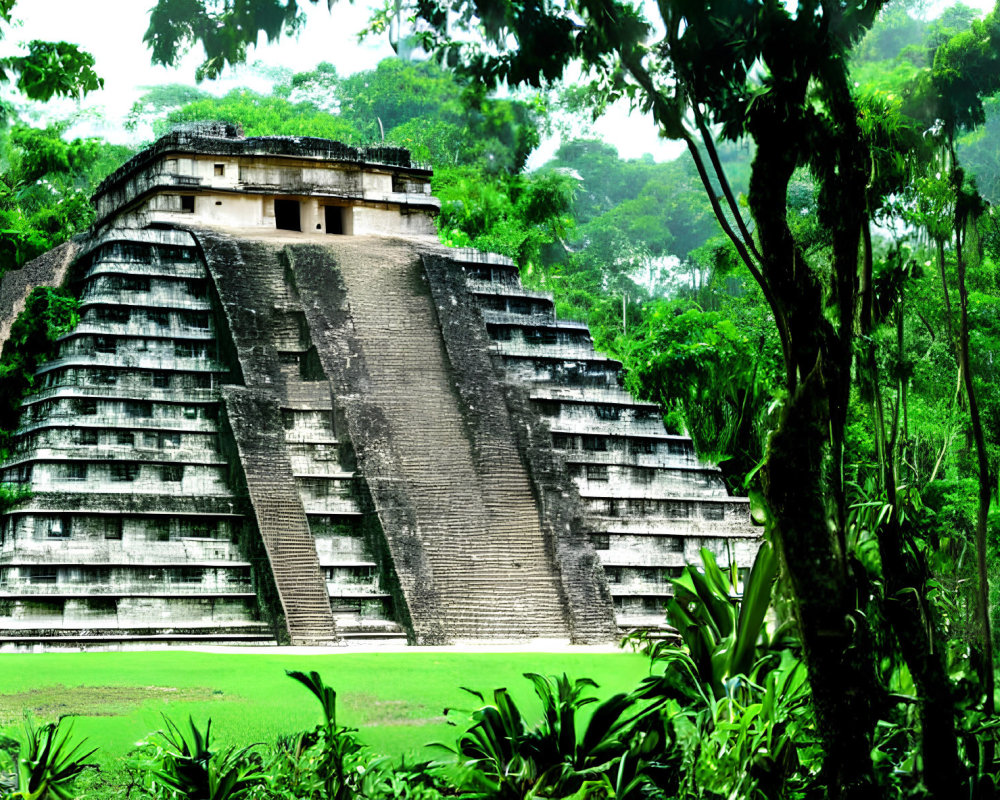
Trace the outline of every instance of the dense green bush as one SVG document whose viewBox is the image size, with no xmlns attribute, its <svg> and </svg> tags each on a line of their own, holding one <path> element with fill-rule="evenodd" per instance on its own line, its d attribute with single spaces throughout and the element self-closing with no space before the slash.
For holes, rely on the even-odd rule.
<svg viewBox="0 0 1000 800">
<path fill-rule="evenodd" d="M 55 354 L 59 337 L 73 329 L 79 321 L 78 301 L 64 290 L 37 286 L 28 296 L 24 310 L 18 315 L 0 354 L 0 448 L 5 449 L 9 435 L 16 428 L 24 395 L 34 387 L 36 369 Z"/>
</svg>

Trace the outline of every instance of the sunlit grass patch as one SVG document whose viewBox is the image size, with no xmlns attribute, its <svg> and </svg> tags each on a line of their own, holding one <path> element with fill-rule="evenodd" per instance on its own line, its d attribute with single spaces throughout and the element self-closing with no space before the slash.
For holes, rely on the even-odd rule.
<svg viewBox="0 0 1000 800">
<path fill-rule="evenodd" d="M 338 693 L 338 722 L 361 729 L 361 739 L 383 754 L 429 756 L 425 744 L 453 739 L 455 729 L 445 723 L 445 707 L 471 708 L 475 701 L 460 686 L 488 691 L 505 685 L 528 710 L 537 709 L 537 700 L 523 672 L 567 673 L 572 677 L 588 676 L 598 681 L 601 696 L 632 688 L 648 670 L 645 658 L 628 653 L 480 653 L 432 652 L 416 650 L 405 652 L 295 656 L 278 653 L 225 654 L 175 651 L 112 653 L 0 654 L 0 728 L 12 733 L 26 710 L 42 721 L 73 715 L 75 732 L 101 748 L 96 758 L 106 763 L 127 753 L 140 740 L 163 727 L 162 713 L 176 720 L 211 718 L 220 745 L 271 742 L 278 736 L 313 727 L 319 721 L 319 707 L 305 689 L 285 676 L 285 669 L 316 670 Z"/>
</svg>

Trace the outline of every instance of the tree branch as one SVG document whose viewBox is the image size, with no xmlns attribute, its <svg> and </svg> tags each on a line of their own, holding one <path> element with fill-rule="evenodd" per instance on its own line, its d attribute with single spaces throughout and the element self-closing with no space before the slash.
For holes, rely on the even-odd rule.
<svg viewBox="0 0 1000 800">
<path fill-rule="evenodd" d="M 732 214 L 748 249 L 759 263 L 762 258 L 754 243 L 753 238 L 746 225 L 732 191 L 731 186 L 718 156 L 718 152 L 711 135 L 697 106 L 693 104 L 692 108 L 695 117 L 695 121 L 723 193 Z"/>
</svg>

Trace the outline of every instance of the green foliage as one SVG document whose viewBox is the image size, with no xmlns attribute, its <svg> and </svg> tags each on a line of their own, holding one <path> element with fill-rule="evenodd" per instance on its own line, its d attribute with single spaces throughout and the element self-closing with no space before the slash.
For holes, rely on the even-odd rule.
<svg viewBox="0 0 1000 800">
<path fill-rule="evenodd" d="M 334 85 L 340 113 L 356 122 L 370 140 L 379 137 L 379 122 L 386 132 L 414 119 L 448 118 L 462 111 L 460 103 L 462 90 L 453 77 L 432 62 L 410 63 L 397 59 L 385 59 L 373 70 L 363 71 L 341 79 Z"/>
<path fill-rule="evenodd" d="M 869 62 L 882 62 L 895 59 L 905 53 L 913 59 L 915 51 L 923 45 L 927 32 L 927 23 L 911 14 L 904 4 L 895 4 L 885 8 L 869 31 L 862 38 L 852 55 L 852 67 Z"/>
<path fill-rule="evenodd" d="M 276 96 L 280 96 L 295 102 L 308 102 L 320 110 L 335 113 L 340 105 L 337 94 L 340 78 L 334 65 L 328 62 L 320 62 L 313 70 L 292 74 L 279 80 L 274 91 Z"/>
<path fill-rule="evenodd" d="M 657 167 L 651 158 L 628 161 L 621 160 L 614 145 L 593 139 L 579 139 L 563 143 L 557 151 L 554 159 L 547 167 L 572 171 L 580 176 L 581 187 L 577 209 L 580 221 L 585 222 L 610 210 L 620 203 L 637 196 L 644 186 L 652 179 Z"/>
<path fill-rule="evenodd" d="M 336 692 L 324 683 L 318 672 L 285 671 L 287 675 L 308 689 L 319 700 L 323 713 L 324 722 L 313 730 L 278 738 L 262 771 L 263 784 L 260 792 L 252 796 L 296 800 L 352 800 L 356 798 L 415 800 L 436 800 L 442 795 L 430 765 L 392 767 L 387 758 L 376 758 L 356 739 L 356 729 L 338 726 L 336 718 Z"/>
<path fill-rule="evenodd" d="M 103 79 L 97 76 L 93 68 L 95 63 L 93 56 L 71 43 L 34 40 L 24 46 L 28 52 L 22 54 L 0 57 L 0 83 L 13 83 L 26 98 L 45 102 L 55 97 L 80 97 L 103 87 Z M 0 21 L 5 25 L 0 30 L 0 39 L 5 38 L 10 26 L 16 24 L 12 14 L 17 0 L 1 0 L 0 5 Z M 4 102 L 0 115 L 5 115 L 9 107 Z"/>
<path fill-rule="evenodd" d="M 126 118 L 125 125 L 127 129 L 133 130 L 142 122 L 148 122 L 158 120 L 170 112 L 190 103 L 209 98 L 209 94 L 200 89 L 182 84 L 163 84 L 146 88 L 139 100 L 135 101 Z"/>
<path fill-rule="evenodd" d="M 816 789 L 823 754 L 818 742 L 804 662 L 786 624 L 769 631 L 773 585 L 777 571 L 777 559 L 768 542 L 763 544 L 738 600 L 739 582 L 734 570 L 724 574 L 709 551 L 701 550 L 702 568 L 688 567 L 674 583 L 675 598 L 668 604 L 667 618 L 680 634 L 680 645 L 663 640 L 652 642 L 644 634 L 632 638 L 661 670 L 644 681 L 633 694 L 634 700 L 664 702 L 665 748 L 657 759 L 676 764 L 676 784 L 667 786 L 666 796 L 681 798 L 761 798 L 806 796 Z"/>
<path fill-rule="evenodd" d="M 0 513 L 5 513 L 31 496 L 30 490 L 25 487 L 12 484 L 0 483 Z"/>
<path fill-rule="evenodd" d="M 55 354 L 57 339 L 74 328 L 79 321 L 78 300 L 63 291 L 46 287 L 35 287 L 28 296 L 24 309 L 14 322 L 0 356 L 0 432 L 4 442 L 17 425 L 22 401 L 25 394 L 33 388 L 36 368 Z"/>
<path fill-rule="evenodd" d="M 247 46 L 256 44 L 259 32 L 264 32 L 272 42 L 282 34 L 294 32 L 303 20 L 296 0 L 240 0 L 220 6 L 203 0 L 159 0 L 150 13 L 150 23 L 143 40 L 151 48 L 153 64 L 172 65 L 198 41 L 203 45 L 206 57 L 196 71 L 196 80 L 216 78 L 226 66 L 244 62 L 247 54 Z"/>
<path fill-rule="evenodd" d="M 362 139 L 353 126 L 342 118 L 317 110 L 307 103 L 293 103 L 281 98 L 262 95 L 246 89 L 236 89 L 221 98 L 206 96 L 188 103 L 168 113 L 164 119 L 154 122 L 154 132 L 163 133 L 179 123 L 208 120 L 218 120 L 242 125 L 247 136 L 276 135 L 312 136 L 337 140 L 349 143 L 357 143 Z"/>
<path fill-rule="evenodd" d="M 945 39 L 935 51 L 932 72 L 934 85 L 939 97 L 939 111 L 947 128 L 953 131 L 981 124 L 985 121 L 984 98 L 994 94 L 1000 86 L 1000 51 L 992 45 L 1000 34 L 1000 11 L 995 9 L 982 20 L 975 20 L 966 28 Z"/>
<path fill-rule="evenodd" d="M 471 727 L 461 734 L 455 747 L 440 745 L 459 760 L 463 768 L 460 779 L 466 796 L 479 798 L 582 797 L 612 789 L 606 796 L 637 799 L 650 779 L 641 773 L 662 740 L 650 720 L 659 704 L 647 704 L 637 709 L 634 697 L 622 693 L 601 702 L 583 694 L 598 685 L 587 678 L 571 681 L 565 674 L 555 678 L 526 672 L 542 705 L 542 720 L 530 726 L 506 689 L 495 689 L 492 702 L 471 712 Z M 586 724 L 580 713 L 582 708 L 597 703 Z M 482 693 L 466 689 L 482 703 L 486 702 Z"/>
<path fill-rule="evenodd" d="M 356 730 L 336 725 L 336 692 L 323 682 L 318 672 L 287 671 L 287 675 L 307 688 L 320 701 L 325 722 L 311 732 L 305 732 L 279 741 L 274 758 L 270 765 L 268 783 L 277 796 L 309 800 L 349 800 L 356 796 L 364 781 L 366 764 L 370 760 L 355 736 Z"/>
<path fill-rule="evenodd" d="M 701 685 L 710 688 L 713 696 L 718 699 L 726 694 L 728 681 L 739 675 L 751 676 L 760 665 L 759 660 L 771 647 L 764 624 L 765 616 L 771 606 L 771 588 L 777 573 L 777 559 L 769 542 L 765 541 L 761 545 L 749 576 L 742 590 L 743 595 L 737 612 L 733 599 L 740 589 L 734 566 L 728 576 L 719 567 L 713 554 L 705 548 L 701 550 L 702 570 L 687 566 L 681 576 L 673 580 L 674 594 L 667 606 L 667 620 L 678 630 L 697 669 Z"/>
<path fill-rule="evenodd" d="M 430 162 L 436 166 L 473 165 L 489 175 L 519 173 L 539 141 L 535 107 L 519 100 L 486 97 L 482 87 L 465 87 L 433 61 L 410 62 L 399 59 L 384 59 L 376 68 L 339 79 L 327 70 L 295 75 L 288 87 L 279 89 L 315 105 L 333 102 L 340 117 L 350 122 L 365 141 L 386 141 L 410 148 L 416 158 Z M 302 88 L 308 84 L 318 87 L 310 93 Z"/>
<path fill-rule="evenodd" d="M 132 124 L 153 114 L 154 129 L 159 135 L 178 123 L 216 119 L 242 125 L 246 135 L 308 135 L 354 143 L 384 141 L 410 148 L 415 158 L 441 166 L 472 165 L 490 175 L 519 173 L 539 140 L 535 106 L 518 100 L 485 97 L 483 90 L 466 88 L 433 62 L 409 62 L 392 58 L 383 60 L 376 68 L 341 78 L 330 64 L 321 64 L 314 70 L 287 76 L 277 83 L 271 96 L 238 89 L 219 99 L 193 89 L 182 92 L 179 87 L 154 88 L 136 103 L 131 114 Z"/>
<path fill-rule="evenodd" d="M 169 800 L 237 800 L 253 796 L 254 789 L 262 784 L 265 776 L 261 769 L 261 760 L 252 746 L 215 751 L 211 747 L 211 720 L 202 732 L 191 717 L 188 721 L 188 734 L 168 718 L 164 717 L 166 729 L 158 731 L 156 735 L 163 745 L 152 742 L 141 747 L 145 776 L 153 797 Z"/>
<path fill-rule="evenodd" d="M 0 180 L 0 272 L 15 268 L 68 239 L 88 226 L 94 220 L 94 211 L 89 201 L 89 195 L 100 181 L 132 154 L 128 148 L 106 144 L 96 139 L 64 141 L 62 126 L 35 128 L 16 124 L 0 134 L 0 155 L 6 163 L 6 170 Z"/>
<path fill-rule="evenodd" d="M 580 178 L 576 209 L 581 226 L 577 240 L 586 242 L 599 228 L 616 227 L 622 229 L 622 238 L 645 246 L 652 257 L 670 254 L 687 261 L 691 252 L 719 232 L 718 225 L 692 161 L 686 157 L 657 165 L 650 157 L 634 160 L 621 160 L 613 146 L 593 140 L 577 140 L 564 143 L 546 168 L 566 170 Z M 745 187 L 749 153 L 733 146 L 720 147 L 721 156 L 733 170 L 732 181 L 738 192 Z M 613 250 L 594 257 L 614 260 L 616 256 Z"/>
<path fill-rule="evenodd" d="M 747 685 L 744 692 L 706 701 L 703 705 L 690 707 L 679 714 L 675 724 L 685 745 L 683 779 L 678 796 L 686 798 L 713 798 L 724 796 L 759 798 L 807 796 L 819 790 L 819 774 L 822 763 L 822 749 L 818 743 L 804 662 L 786 650 L 779 663 L 766 673 L 761 685 Z"/>
<path fill-rule="evenodd" d="M 725 294 L 721 310 L 708 311 L 692 300 L 646 301 L 641 320 L 632 328 L 628 340 L 619 347 L 628 369 L 627 385 L 641 397 L 660 403 L 666 410 L 666 423 L 671 430 L 687 432 L 704 458 L 721 461 L 724 472 L 732 487 L 742 487 L 743 478 L 762 459 L 766 437 L 773 426 L 773 402 L 780 393 L 780 357 L 771 319 L 763 309 L 758 292 L 752 290 L 742 297 Z"/>
<path fill-rule="evenodd" d="M 1000 98 L 994 96 L 983 100 L 984 118 L 983 124 L 959 137 L 958 142 L 958 154 L 964 166 L 974 178 L 982 195 L 994 205 L 1000 202 Z"/>
<path fill-rule="evenodd" d="M 77 796 L 74 792 L 74 785 L 78 777 L 88 766 L 87 759 L 96 752 L 96 748 L 87 752 L 81 752 L 85 742 L 73 742 L 71 725 L 62 719 L 57 722 L 37 725 L 28 716 L 24 723 L 22 736 L 18 746 L 15 791 L 7 797 L 11 800 L 71 800 Z"/>
<path fill-rule="evenodd" d="M 0 81 L 9 81 L 16 75 L 15 84 L 20 91 L 33 100 L 48 101 L 55 96 L 68 97 L 79 97 L 103 87 L 104 82 L 93 69 L 95 62 L 92 55 L 79 49 L 77 45 L 64 42 L 49 42 L 34 40 L 27 44 L 27 55 L 0 58 Z"/>
<path fill-rule="evenodd" d="M 486 179 L 472 167 L 438 170 L 433 181 L 434 192 L 441 199 L 442 209 L 438 221 L 439 232 L 445 243 L 454 246 L 471 246 L 505 255 L 526 266 L 539 263 L 544 247 L 562 240 L 572 223 L 570 215 L 575 187 L 573 179 L 562 173 L 547 173 L 509 178 Z"/>
</svg>

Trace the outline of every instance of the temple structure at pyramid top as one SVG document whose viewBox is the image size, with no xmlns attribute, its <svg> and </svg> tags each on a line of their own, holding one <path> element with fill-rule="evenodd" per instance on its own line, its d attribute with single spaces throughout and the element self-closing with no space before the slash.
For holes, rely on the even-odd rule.
<svg viewBox="0 0 1000 800">
<path fill-rule="evenodd" d="M 758 545 L 745 498 L 729 497 L 717 468 L 698 461 L 689 438 L 665 431 L 659 409 L 626 393 L 619 363 L 595 352 L 586 325 L 557 319 L 550 296 L 523 289 L 516 266 L 503 257 L 437 245 L 430 170 L 396 147 L 357 148 L 312 138 L 246 138 L 231 126 L 215 124 L 172 132 L 107 178 L 94 196 L 98 219 L 89 233 L 2 277 L 0 335 L 5 340 L 35 286 L 64 286 L 79 302 L 79 323 L 37 370 L 2 470 L 2 481 L 24 490 L 0 519 L 0 648 L 118 648 L 190 642 L 340 644 L 353 641 L 608 641 L 637 626 L 661 630 L 672 578 L 706 546 L 723 562 L 748 568 Z"/>
<path fill-rule="evenodd" d="M 234 125 L 198 124 L 172 132 L 130 160 L 100 184 L 94 196 L 98 227 L 111 223 L 122 226 L 209 224 L 233 227 L 254 227 L 349 235 L 395 235 L 434 234 L 433 216 L 441 205 L 431 194 L 429 166 L 412 162 L 407 149 L 391 146 L 357 148 L 333 141 L 308 137 L 243 137 Z"/>
</svg>

